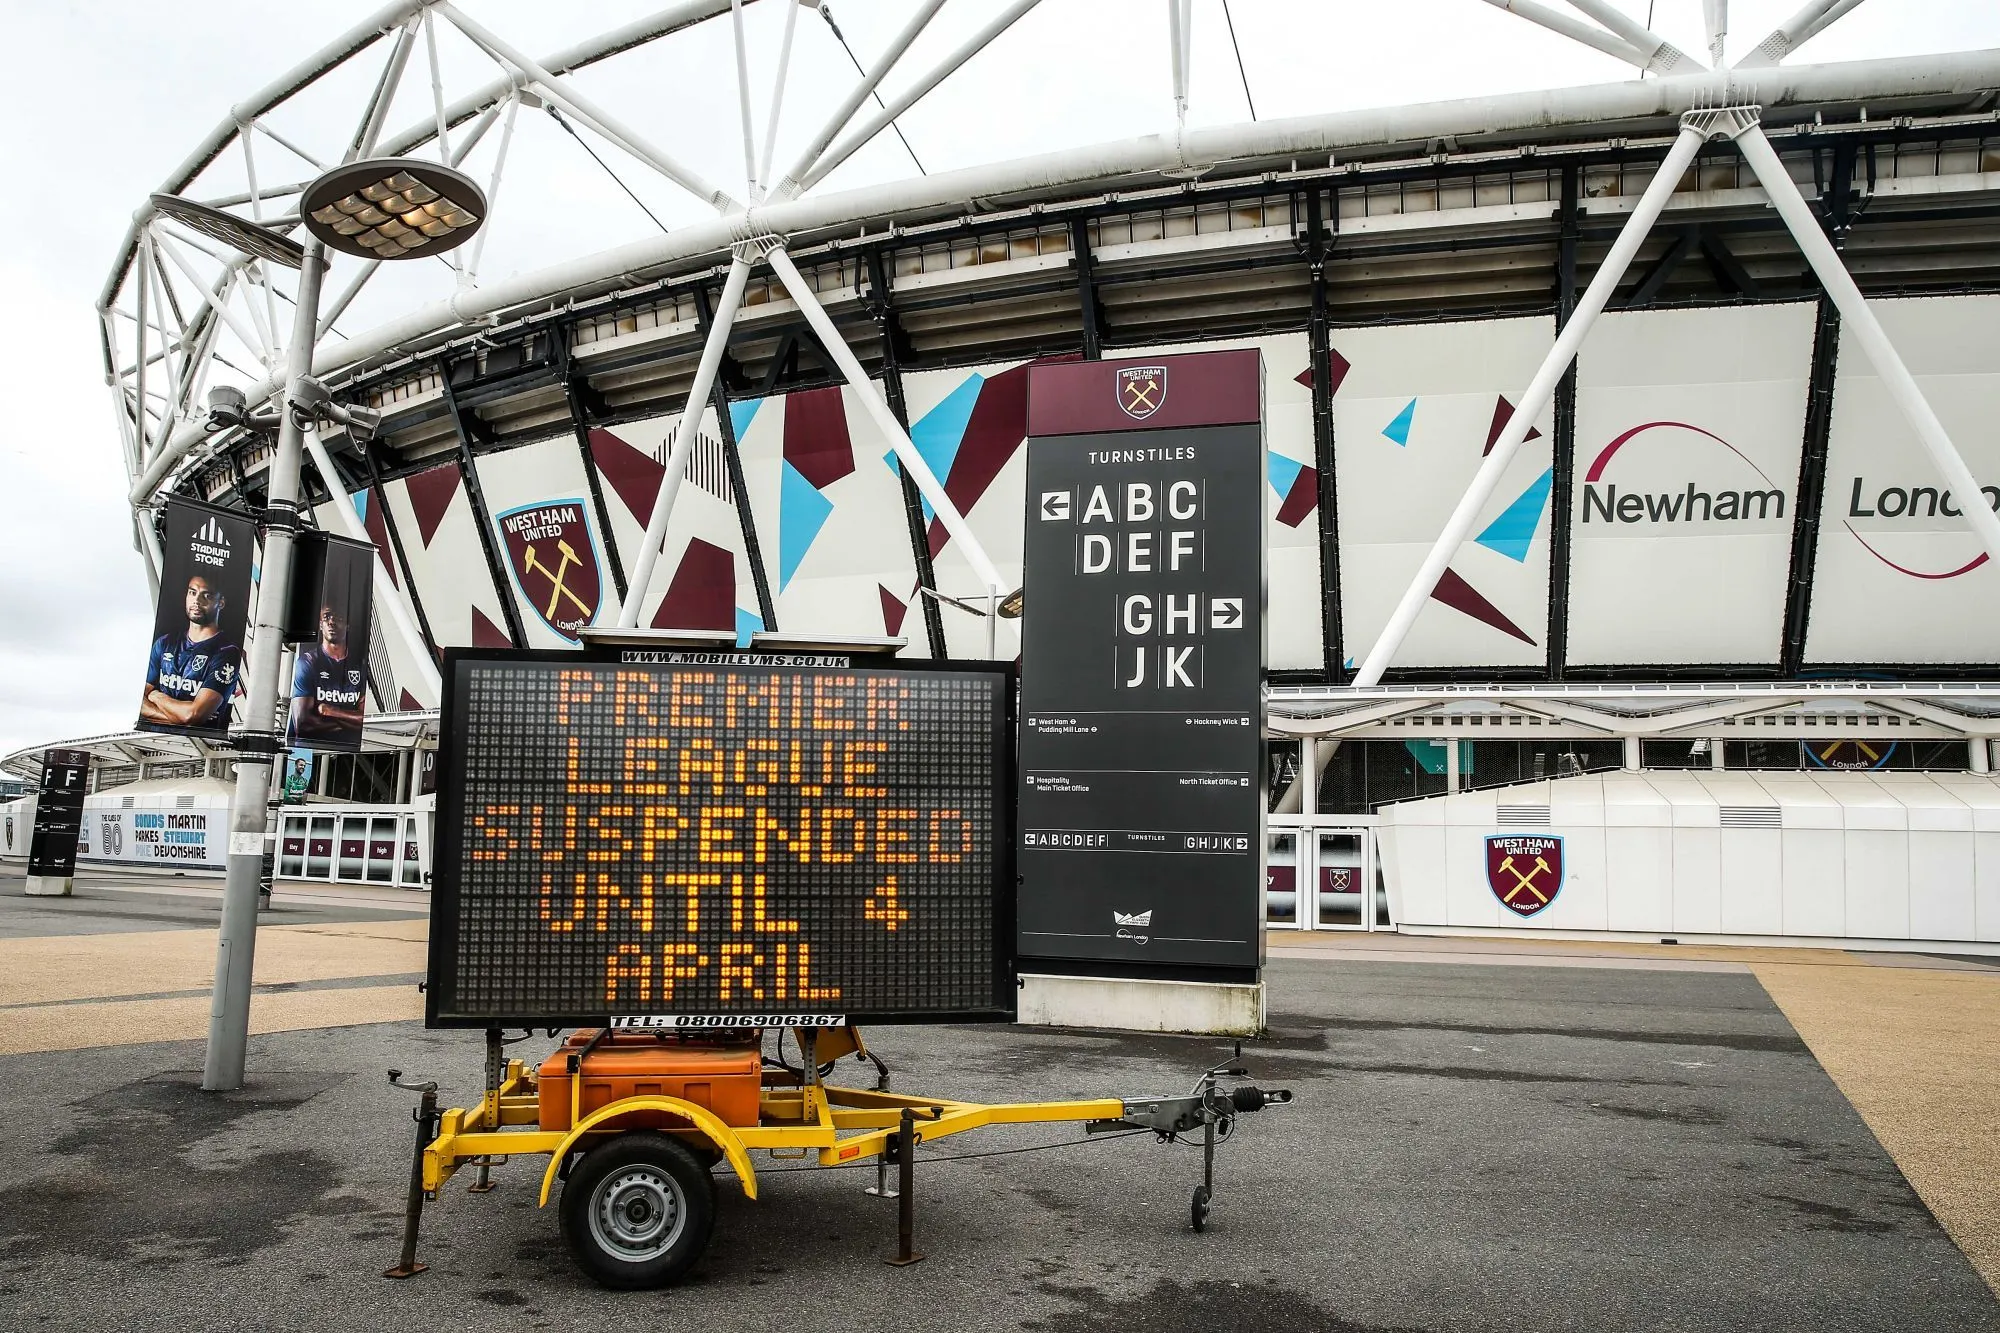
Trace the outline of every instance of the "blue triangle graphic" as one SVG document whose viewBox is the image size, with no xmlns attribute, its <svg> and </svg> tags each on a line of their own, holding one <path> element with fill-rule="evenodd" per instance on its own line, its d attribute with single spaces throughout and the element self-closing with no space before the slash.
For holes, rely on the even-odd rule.
<svg viewBox="0 0 2000 1333">
<path fill-rule="evenodd" d="M 1293 484 L 1303 469 L 1303 464 L 1277 452 L 1267 452 L 1267 473 L 1270 483 L 1281 500 L 1289 496 Z"/>
<path fill-rule="evenodd" d="M 940 402 L 910 427 L 910 437 L 919 454 L 941 482 L 947 481 L 985 378 L 976 373 L 971 375 Z M 892 449 L 885 457 L 885 463 L 893 473 L 899 469 Z M 922 502 L 926 522 L 935 516 L 928 499 Z"/>
<path fill-rule="evenodd" d="M 1417 404 L 1417 400 L 1413 398 L 1384 429 L 1382 434 L 1400 446 L 1407 447 Z"/>
<path fill-rule="evenodd" d="M 782 464 L 779 522 L 780 566 L 780 592 L 787 585 L 832 511 L 833 504 L 788 461 Z"/>
<path fill-rule="evenodd" d="M 729 403 L 729 410 L 733 433 L 739 443 L 749 428 L 764 399 L 751 399 Z"/>
<path fill-rule="evenodd" d="M 1531 543 L 1550 494 L 1553 473 L 1551 469 L 1544 472 L 1533 482 L 1474 539 L 1477 543 L 1519 562 L 1525 563 Z"/>
<path fill-rule="evenodd" d="M 351 494 L 351 498 L 357 513 L 365 522 L 367 516 L 369 492 L 367 488 Z"/>
<path fill-rule="evenodd" d="M 762 630 L 764 626 L 760 616 L 756 613 L 739 607 L 736 611 L 736 646 L 740 649 L 749 648 L 753 634 Z"/>
</svg>

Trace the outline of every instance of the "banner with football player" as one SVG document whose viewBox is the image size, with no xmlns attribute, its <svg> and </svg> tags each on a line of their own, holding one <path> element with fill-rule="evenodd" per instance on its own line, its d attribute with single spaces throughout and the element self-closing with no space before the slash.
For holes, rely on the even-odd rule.
<svg viewBox="0 0 2000 1333">
<path fill-rule="evenodd" d="M 256 533 L 249 517 L 180 498 L 169 498 L 164 509 L 161 539 L 162 564 L 152 646 L 137 721 L 139 729 L 220 738 L 227 736 L 242 667 Z"/>
<path fill-rule="evenodd" d="M 361 750 L 367 686 L 374 547 L 328 534 L 316 534 L 313 542 L 300 544 L 303 558 L 296 572 L 292 607 L 309 623 L 311 637 L 300 646 L 293 678 L 286 743 L 292 749 L 353 752 Z"/>
</svg>

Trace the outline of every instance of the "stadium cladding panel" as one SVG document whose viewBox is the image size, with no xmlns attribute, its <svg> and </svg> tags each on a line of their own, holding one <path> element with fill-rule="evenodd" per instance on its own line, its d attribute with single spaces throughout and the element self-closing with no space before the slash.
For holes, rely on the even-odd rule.
<svg viewBox="0 0 2000 1333">
<path fill-rule="evenodd" d="M 1367 651 L 1671 143 L 1681 112 L 1715 97 L 1706 76 L 1680 75 L 1585 88 L 1207 129 L 823 194 L 760 210 L 1009 588 L 1021 575 L 1027 368 L 1038 360 L 1257 347 L 1266 370 L 1269 669 L 1274 684 L 1341 684 Z M 1733 143 L 1705 145 L 1395 657 L 1390 682 L 1781 681 L 1856 674 L 1893 679 L 1989 679 L 2000 656 L 2000 580 L 1866 358 L 1861 356 Z M 421 655 L 456 646 L 569 649 L 585 621 L 611 622 L 628 588 L 742 219 L 734 215 L 462 292 L 323 349 L 319 368 L 337 397 L 383 411 L 383 433 L 365 452 L 337 431 L 324 437 L 335 476 L 307 476 L 323 525 L 359 509 L 423 646 L 389 635 L 373 685 L 380 708 L 436 706 Z M 927 594 L 983 599 L 977 567 L 914 482 L 776 274 L 755 264 L 700 420 L 661 555 L 638 599 L 637 625 L 794 636 L 904 636 L 906 658 L 986 657 L 987 621 Z M 2000 437 L 1988 428 L 2000 385 L 2000 132 L 1991 107 L 2000 51 L 1743 71 L 1735 76 L 1974 473 L 2000 505 Z M 163 447 L 130 452 L 137 500 L 166 488 L 212 501 L 260 503 L 264 447 L 142 418 Z M 566 64 L 643 58 L 687 27 L 663 22 L 647 42 L 607 34 Z M 500 94 L 446 90 L 461 136 Z M 727 4 L 677 6 L 679 17 L 727 23 Z M 1001 620 L 993 656 L 1015 658 L 1019 623 Z M 433 133 L 418 123 L 383 143 L 410 152 Z M 106 297 L 133 289 L 128 253 Z"/>
</svg>

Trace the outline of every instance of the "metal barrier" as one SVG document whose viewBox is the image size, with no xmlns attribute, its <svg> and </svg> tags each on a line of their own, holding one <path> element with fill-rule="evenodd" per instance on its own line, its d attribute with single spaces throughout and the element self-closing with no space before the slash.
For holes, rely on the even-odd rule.
<svg viewBox="0 0 2000 1333">
<path fill-rule="evenodd" d="M 431 811 L 411 806 L 307 806 L 281 811 L 275 876 L 280 879 L 369 884 L 414 889 L 429 887 Z"/>
</svg>

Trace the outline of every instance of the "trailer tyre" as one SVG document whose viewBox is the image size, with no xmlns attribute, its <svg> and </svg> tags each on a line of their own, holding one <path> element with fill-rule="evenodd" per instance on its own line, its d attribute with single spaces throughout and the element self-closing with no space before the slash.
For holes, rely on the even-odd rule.
<svg viewBox="0 0 2000 1333">
<path fill-rule="evenodd" d="M 579 1266 L 600 1285 L 617 1289 L 646 1289 L 668 1285 L 683 1275 L 706 1249 L 714 1220 L 714 1185 L 707 1171 L 690 1149 L 668 1134 L 644 1131 L 623 1134 L 586 1152 L 564 1186 L 560 1207 L 562 1234 Z"/>
</svg>

